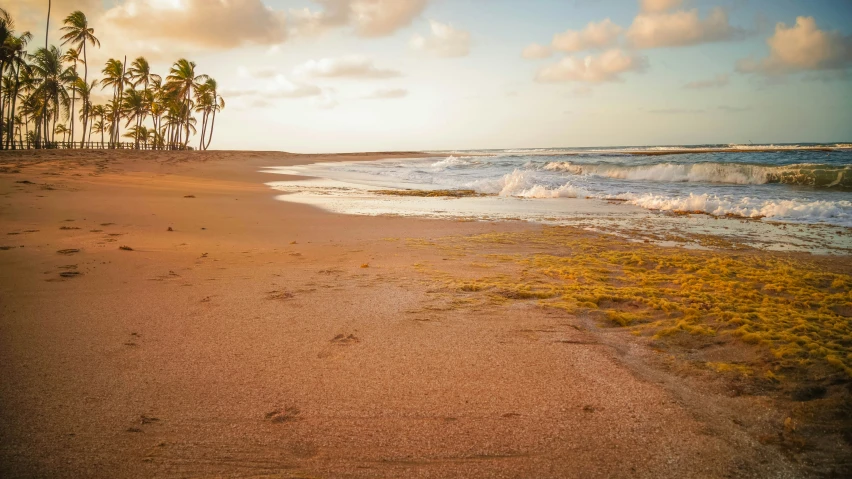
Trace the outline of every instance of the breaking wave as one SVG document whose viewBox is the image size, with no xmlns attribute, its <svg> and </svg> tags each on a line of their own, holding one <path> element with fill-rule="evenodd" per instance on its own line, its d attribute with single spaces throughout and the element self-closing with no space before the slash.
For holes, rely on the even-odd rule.
<svg viewBox="0 0 852 479">
<path fill-rule="evenodd" d="M 544 170 L 569 173 L 575 175 L 587 175 L 630 180 L 669 182 L 698 182 L 748 185 L 774 183 L 825 188 L 852 188 L 852 167 L 815 164 L 801 164 L 782 166 L 767 166 L 733 163 L 663 163 L 633 166 L 601 164 L 578 164 L 570 162 L 551 162 L 544 166 Z"/>
<path fill-rule="evenodd" d="M 431 168 L 437 170 L 444 170 L 451 167 L 458 167 L 465 166 L 469 165 L 473 163 L 469 159 L 458 157 L 452 155 L 444 159 L 431 164 Z"/>
<path fill-rule="evenodd" d="M 589 193 L 568 183 L 557 186 L 551 186 L 543 185 L 537 182 L 533 171 L 517 169 L 496 179 L 485 179 L 472 182 L 465 185 L 482 193 L 495 194 L 502 196 L 508 196 L 530 198 L 586 198 Z"/>
<path fill-rule="evenodd" d="M 629 203 L 646 209 L 679 212 L 704 213 L 717 216 L 731 215 L 752 218 L 767 218 L 795 222 L 822 222 L 852 227 L 852 201 L 835 201 L 819 200 L 813 201 L 791 200 L 763 200 L 755 198 L 731 198 L 708 194 L 692 194 L 682 197 L 673 197 L 664 195 L 650 194 L 637 195 L 633 194 L 623 194 L 615 197 L 625 200 Z"/>
</svg>

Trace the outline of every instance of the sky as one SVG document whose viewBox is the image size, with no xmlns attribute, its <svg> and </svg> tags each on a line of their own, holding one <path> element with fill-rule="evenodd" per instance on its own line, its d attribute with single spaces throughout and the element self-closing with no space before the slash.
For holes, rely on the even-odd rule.
<svg viewBox="0 0 852 479">
<path fill-rule="evenodd" d="M 101 49 L 89 49 L 90 79 L 97 77 L 106 59 L 145 56 L 164 77 L 173 61 L 185 57 L 197 63 L 197 71 L 215 77 L 227 107 L 217 116 L 212 149 L 270 150 L 312 152 L 432 150 L 739 143 L 852 142 L 852 0 L 103 0 L 52 0 L 50 42 L 58 45 L 60 21 L 73 10 L 83 10 L 101 41 Z M 17 29 L 34 33 L 33 48 L 43 46 L 47 0 L 0 1 L 16 17 Z"/>
</svg>

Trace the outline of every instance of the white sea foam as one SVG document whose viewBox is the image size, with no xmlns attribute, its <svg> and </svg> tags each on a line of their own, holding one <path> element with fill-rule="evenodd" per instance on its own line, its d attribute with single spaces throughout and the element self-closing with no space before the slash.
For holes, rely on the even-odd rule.
<svg viewBox="0 0 852 479">
<path fill-rule="evenodd" d="M 431 164 L 431 168 L 438 170 L 443 170 L 452 167 L 465 166 L 471 163 L 466 159 L 458 157 L 452 155 L 444 159 Z"/>
<path fill-rule="evenodd" d="M 536 182 L 534 171 L 515 169 L 514 171 L 496 179 L 486 179 L 474 181 L 464 185 L 483 193 L 496 194 L 503 196 L 508 196 L 530 198 L 582 198 L 588 196 L 588 192 L 580 188 L 575 187 L 569 183 L 554 187 L 543 185 Z"/>
<path fill-rule="evenodd" d="M 737 199 L 705 194 L 674 197 L 655 194 L 623 194 L 615 197 L 644 208 L 653 210 L 687 212 L 700 212 L 718 216 L 731 215 L 754 218 L 769 218 L 786 221 L 801 222 L 826 222 L 839 225 L 852 226 L 852 201 L 834 201 L 764 200 L 746 197 Z"/>
<path fill-rule="evenodd" d="M 570 162 L 551 162 L 544 166 L 544 170 L 569 173 L 575 175 L 590 175 L 618 179 L 665 182 L 697 182 L 751 185 L 771 183 L 780 183 L 811 186 L 831 187 L 852 185 L 852 168 L 812 164 L 801 164 L 785 166 L 766 166 L 732 163 L 663 163 L 633 166 L 600 164 L 578 164 Z"/>
</svg>

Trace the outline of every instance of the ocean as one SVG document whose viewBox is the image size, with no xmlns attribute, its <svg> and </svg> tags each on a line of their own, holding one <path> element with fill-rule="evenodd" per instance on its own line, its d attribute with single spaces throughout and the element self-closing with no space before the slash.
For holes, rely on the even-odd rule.
<svg viewBox="0 0 852 479">
<path fill-rule="evenodd" d="M 605 218 L 610 220 L 663 218 L 670 223 L 677 216 L 748 219 L 751 223 L 817 225 L 834 228 L 830 233 L 848 235 L 852 223 L 852 144 L 825 144 L 745 145 L 717 145 L 434 151 L 426 158 L 316 164 L 277 171 L 323 178 L 333 183 L 273 183 L 273 187 L 291 194 L 280 199 L 310 203 L 343 213 L 475 217 L 487 219 L 518 219 L 563 224 Z M 408 200 L 371 197 L 370 193 L 382 188 L 407 189 L 470 189 L 489 197 L 446 201 L 419 199 Z M 762 230 L 751 228 L 749 236 L 767 235 Z"/>
</svg>

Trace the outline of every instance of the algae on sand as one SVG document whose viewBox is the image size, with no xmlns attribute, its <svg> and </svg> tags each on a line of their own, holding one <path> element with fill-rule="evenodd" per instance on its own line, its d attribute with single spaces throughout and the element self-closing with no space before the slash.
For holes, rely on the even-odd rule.
<svg viewBox="0 0 852 479">
<path fill-rule="evenodd" d="M 441 190 L 421 190 L 376 190 L 371 192 L 376 194 L 390 196 L 415 197 L 448 197 L 452 198 L 469 197 L 478 197 L 489 196 L 485 194 L 476 192 L 475 190 L 464 189 L 450 190 L 445 189 Z"/>
<path fill-rule="evenodd" d="M 456 291 L 484 295 L 484 299 L 497 302 L 535 299 L 541 305 L 595 318 L 614 326 L 626 327 L 658 340 L 681 335 L 705 336 L 755 345 L 768 353 L 766 364 L 746 365 L 772 373 L 818 368 L 828 375 L 833 371 L 852 378 L 852 322 L 847 311 L 852 311 L 852 278 L 848 274 L 828 272 L 807 261 L 772 254 L 714 251 L 691 251 L 630 242 L 612 237 L 605 240 L 569 227 L 547 227 L 539 232 L 500 233 L 433 240 L 442 247 L 482 256 L 482 262 L 493 263 L 495 253 L 514 270 L 473 278 L 461 278 L 453 272 L 440 272 L 440 278 Z"/>
</svg>

